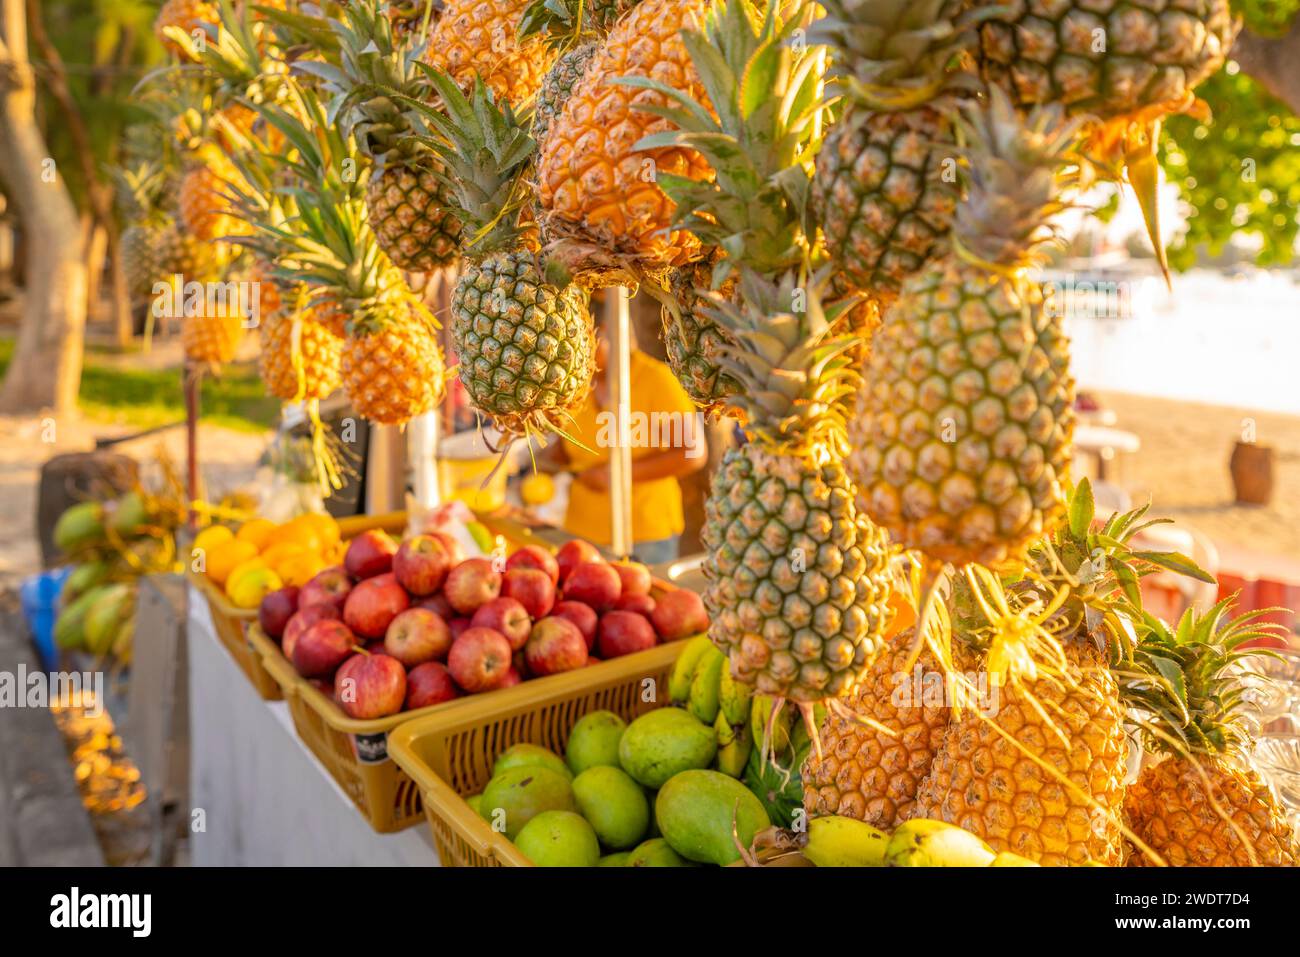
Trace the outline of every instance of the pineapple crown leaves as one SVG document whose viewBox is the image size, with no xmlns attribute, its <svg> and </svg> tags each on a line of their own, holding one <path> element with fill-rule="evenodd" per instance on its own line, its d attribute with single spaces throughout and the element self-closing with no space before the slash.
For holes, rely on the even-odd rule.
<svg viewBox="0 0 1300 957">
<path fill-rule="evenodd" d="M 474 257 L 517 246 L 522 233 L 518 215 L 526 201 L 523 178 L 537 147 L 529 132 L 531 117 L 529 111 L 518 111 L 507 101 L 498 101 L 490 88 L 477 75 L 468 98 L 448 75 L 433 67 L 421 64 L 440 97 L 442 110 L 416 101 L 409 101 L 425 127 L 419 138 L 440 160 L 431 170 L 438 180 L 447 186 L 454 201 L 448 209 L 470 233 L 465 250 Z"/>
<path fill-rule="evenodd" d="M 1050 219 L 1075 205 L 1061 198 L 1065 191 L 1086 186 L 1092 169 L 1077 151 L 1083 118 L 1067 119 L 1060 104 L 1043 105 L 1022 117 L 1002 89 L 993 86 L 984 101 L 964 101 L 953 121 L 963 145 L 957 149 L 966 162 L 963 171 L 967 195 L 957 207 L 952 233 L 953 247 L 960 257 L 993 273 L 1015 274 L 1037 261 L 1039 248 L 1058 239 Z"/>
<path fill-rule="evenodd" d="M 1267 654 L 1267 650 L 1242 647 L 1249 642 L 1278 637 L 1286 631 L 1281 626 L 1261 619 L 1277 609 L 1260 609 L 1229 617 L 1238 596 L 1234 594 L 1219 601 L 1205 613 L 1189 607 L 1174 627 L 1150 614 L 1144 615 L 1145 634 L 1120 673 L 1124 704 L 1149 712 L 1151 718 L 1143 725 L 1147 746 L 1153 750 L 1181 754 L 1222 754 L 1240 749 L 1250 739 L 1241 710 L 1246 700 L 1247 689 L 1233 664 L 1247 655 Z"/>
<path fill-rule="evenodd" d="M 267 25 L 253 20 L 246 6 L 237 13 L 229 0 L 220 0 L 220 22 L 212 39 L 196 52 L 200 66 L 219 81 L 223 93 L 234 98 L 244 98 L 256 101 L 273 98 L 278 84 L 288 71 L 284 61 L 272 56 L 263 42 L 271 34 Z"/>
<path fill-rule="evenodd" d="M 813 161 L 821 142 L 824 52 L 797 41 L 797 32 L 807 17 L 808 5 L 800 0 L 787 6 L 768 0 L 761 12 L 744 0 L 725 4 L 716 0 L 702 29 L 684 29 L 681 35 L 712 109 L 683 92 L 647 77 L 618 77 L 612 82 L 658 92 L 668 99 L 668 104 L 644 103 L 635 108 L 669 119 L 677 128 L 649 135 L 635 144 L 638 149 L 681 147 L 697 150 L 711 164 L 716 178 L 708 183 L 660 172 L 655 181 L 675 203 L 674 226 L 692 231 L 702 242 L 721 248 L 727 256 L 719 261 L 716 286 L 740 260 L 769 275 L 799 268 L 805 254 L 809 223 L 805 222 Z"/>
<path fill-rule="evenodd" d="M 805 267 L 772 280 L 744 266 L 739 273 L 738 297 L 733 301 L 714 292 L 702 312 L 725 328 L 733 340 L 719 347 L 718 366 L 740 383 L 741 389 L 726 400 L 729 410 L 744 422 L 753 439 L 780 453 L 822 458 L 842 453 L 845 440 L 845 414 L 859 380 L 847 353 L 857 340 L 845 332 L 843 318 L 856 301 L 823 302 L 822 293 L 829 283 L 829 270 L 810 278 Z"/>
<path fill-rule="evenodd" d="M 991 4 L 980 4 L 964 11 L 965 0 L 822 0 L 827 13 L 809 28 L 809 42 L 829 45 L 836 53 L 830 72 L 852 101 L 872 110 L 892 111 L 918 108 L 948 89 L 973 89 L 975 73 L 954 69 L 975 43 L 977 23 L 1003 9 Z"/>
</svg>

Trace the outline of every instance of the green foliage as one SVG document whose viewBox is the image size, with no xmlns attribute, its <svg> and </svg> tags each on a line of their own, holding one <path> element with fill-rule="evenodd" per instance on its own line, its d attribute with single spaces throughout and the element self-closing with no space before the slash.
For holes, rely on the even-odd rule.
<svg viewBox="0 0 1300 957">
<path fill-rule="evenodd" d="M 1235 13 L 1242 18 L 1247 29 L 1263 35 L 1276 35 L 1284 32 L 1292 20 L 1300 9 L 1300 0 L 1233 0 L 1232 7 Z"/>
<path fill-rule="evenodd" d="M 1196 89 L 1212 110 L 1213 120 L 1209 125 L 1189 116 L 1173 116 L 1166 124 L 1163 163 L 1168 180 L 1178 185 L 1190 209 L 1187 232 L 1169 252 L 1172 267 L 1183 270 L 1193 265 L 1200 247 L 1217 256 L 1235 233 L 1256 236 L 1262 244 L 1256 262 L 1265 266 L 1290 262 L 1299 226 L 1296 210 L 1300 207 L 1300 119 L 1249 77 L 1236 71 L 1232 63 Z"/>
</svg>

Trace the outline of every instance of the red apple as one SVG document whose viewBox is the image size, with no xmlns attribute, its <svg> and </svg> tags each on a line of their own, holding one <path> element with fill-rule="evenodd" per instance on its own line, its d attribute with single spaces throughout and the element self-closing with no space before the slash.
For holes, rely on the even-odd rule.
<svg viewBox="0 0 1300 957">
<path fill-rule="evenodd" d="M 471 627 L 492 629 L 502 634 L 510 644 L 512 651 L 522 648 L 527 640 L 532 624 L 528 611 L 521 602 L 513 598 L 503 596 L 491 600 L 480 606 L 473 616 L 471 623 Z"/>
<path fill-rule="evenodd" d="M 649 594 L 630 594 L 624 593 L 614 605 L 613 610 L 636 612 L 648 617 L 652 614 L 656 604 L 654 599 Z"/>
<path fill-rule="evenodd" d="M 456 617 L 456 613 L 447 600 L 445 595 L 440 592 L 423 599 L 416 603 L 415 607 L 426 608 L 436 613 L 446 621 Z"/>
<path fill-rule="evenodd" d="M 570 621 L 578 627 L 586 642 L 589 650 L 594 649 L 598 626 L 598 614 L 592 607 L 584 603 L 575 601 L 559 601 L 552 610 L 552 616 L 564 618 Z"/>
<path fill-rule="evenodd" d="M 451 558 L 441 540 L 429 535 L 417 535 L 402 542 L 393 558 L 393 571 L 399 583 L 413 596 L 426 596 L 438 591 L 451 568 Z"/>
<path fill-rule="evenodd" d="M 707 613 L 702 600 L 698 594 L 687 589 L 673 589 L 660 595 L 650 616 L 653 626 L 663 641 L 674 641 L 705 632 L 709 625 Z"/>
<path fill-rule="evenodd" d="M 367 638 L 383 638 L 389 626 L 396 616 L 409 607 L 409 597 L 391 572 L 363 580 L 353 589 L 344 606 L 343 619 L 357 634 Z"/>
<path fill-rule="evenodd" d="M 621 561 L 610 564 L 620 577 L 623 595 L 637 594 L 642 595 L 649 595 L 652 583 L 650 571 L 643 563 L 631 561 Z"/>
<path fill-rule="evenodd" d="M 504 688 L 511 687 L 520 684 L 524 679 L 520 672 L 512 666 L 507 672 L 497 688 Z"/>
<path fill-rule="evenodd" d="M 491 629 L 471 627 L 463 632 L 453 643 L 448 658 L 448 669 L 455 683 L 467 692 L 474 693 L 490 690 L 499 686 L 509 670 L 511 661 L 511 651 L 509 643 L 503 635 Z"/>
<path fill-rule="evenodd" d="M 465 559 L 464 551 L 459 541 L 453 536 L 445 532 L 435 530 L 425 533 L 439 540 L 442 544 L 447 553 L 452 567 Z"/>
<path fill-rule="evenodd" d="M 502 581 L 501 576 L 494 567 L 492 561 L 486 558 L 470 558 L 454 567 L 447 576 L 443 591 L 453 609 L 461 615 L 471 615 L 483 604 L 499 595 Z"/>
<path fill-rule="evenodd" d="M 604 560 L 597 548 L 589 543 L 579 539 L 571 539 L 563 544 L 558 550 L 555 556 L 561 583 L 566 582 L 571 572 L 581 564 L 591 562 L 603 562 Z"/>
<path fill-rule="evenodd" d="M 602 658 L 607 659 L 654 647 L 657 642 L 656 633 L 648 619 L 643 615 L 629 611 L 611 611 L 602 616 L 599 627 L 597 647 Z"/>
<path fill-rule="evenodd" d="M 510 555 L 506 562 L 506 572 L 518 568 L 535 568 L 546 573 L 554 584 L 558 585 L 560 578 L 560 568 L 555 556 L 547 549 L 538 545 L 524 545 Z"/>
<path fill-rule="evenodd" d="M 341 664 L 335 677 L 335 698 L 347 715 L 355 719 L 366 720 L 394 714 L 402 710 L 407 694 L 407 678 L 405 669 L 398 660 L 386 654 L 356 654 Z"/>
<path fill-rule="evenodd" d="M 455 617 L 447 620 L 448 625 L 453 641 L 471 626 L 471 619 L 463 617 Z"/>
<path fill-rule="evenodd" d="M 354 538 L 349 544 L 344 557 L 344 567 L 353 578 L 360 580 L 368 579 L 391 571 L 397 544 L 388 533 L 380 529 L 372 529 L 363 532 Z"/>
<path fill-rule="evenodd" d="M 333 605 L 341 612 L 345 602 L 353 586 L 352 581 L 344 567 L 339 564 L 324 569 L 315 575 L 301 590 L 298 597 L 298 609 L 303 609 L 323 604 Z"/>
<path fill-rule="evenodd" d="M 452 642 L 450 631 L 445 621 L 436 613 L 424 608 L 409 608 L 398 614 L 389 625 L 385 633 L 383 645 L 384 651 L 409 668 L 431 661 L 445 659 Z"/>
<path fill-rule="evenodd" d="M 586 642 L 577 626 L 566 618 L 552 616 L 542 619 L 534 625 L 524 650 L 529 672 L 535 675 L 542 676 L 570 670 L 585 666 L 588 655 Z"/>
<path fill-rule="evenodd" d="M 549 614 L 555 602 L 556 594 L 555 583 L 544 570 L 534 568 L 519 567 L 506 570 L 502 580 L 501 595 L 519 600 L 532 618 L 539 619 Z"/>
<path fill-rule="evenodd" d="M 460 693 L 455 684 L 446 666 L 440 662 L 430 661 L 415 666 L 406 674 L 407 688 L 405 708 L 411 710 L 441 703 L 459 697 Z"/>
<path fill-rule="evenodd" d="M 325 618 L 316 622 L 306 629 L 297 639 L 293 649 L 292 661 L 296 670 L 303 676 L 309 678 L 327 678 L 354 652 L 357 640 L 352 631 L 341 621 Z"/>
<path fill-rule="evenodd" d="M 598 611 L 603 611 L 613 606 L 621 594 L 621 579 L 611 565 L 602 561 L 594 561 L 584 563 L 574 568 L 565 581 L 564 588 L 564 599 L 581 601 L 590 605 Z"/>
<path fill-rule="evenodd" d="M 292 660 L 296 642 L 309 627 L 321 620 L 337 620 L 341 618 L 341 611 L 332 604 L 321 604 L 302 608 L 291 617 L 284 630 L 281 640 L 281 649 L 286 658 Z"/>
<path fill-rule="evenodd" d="M 270 637 L 278 639 L 282 636 L 289 621 L 297 611 L 299 590 L 297 586 L 289 585 L 266 594 L 259 605 L 258 618 L 262 630 Z"/>
</svg>

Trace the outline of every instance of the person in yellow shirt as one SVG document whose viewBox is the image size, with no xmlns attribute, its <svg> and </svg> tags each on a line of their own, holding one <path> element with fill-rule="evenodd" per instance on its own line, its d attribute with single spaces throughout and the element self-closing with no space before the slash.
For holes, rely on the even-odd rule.
<svg viewBox="0 0 1300 957">
<path fill-rule="evenodd" d="M 633 341 L 629 367 L 631 419 L 627 429 L 632 461 L 632 531 L 634 557 L 649 565 L 676 559 L 684 524 L 680 478 L 704 468 L 709 458 L 702 417 L 668 366 L 639 350 Z M 567 470 L 573 473 L 565 522 L 567 532 L 606 547 L 611 541 L 610 457 L 619 437 L 605 370 L 608 362 L 609 344 L 603 333 L 598 341 L 593 389 L 566 427 L 569 437 L 557 443 Z"/>
</svg>

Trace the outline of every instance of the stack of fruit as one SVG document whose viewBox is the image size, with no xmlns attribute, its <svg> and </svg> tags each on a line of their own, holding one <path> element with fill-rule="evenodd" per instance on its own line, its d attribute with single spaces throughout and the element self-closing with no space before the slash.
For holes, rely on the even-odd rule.
<svg viewBox="0 0 1300 957">
<path fill-rule="evenodd" d="M 530 861 L 539 866 L 688 866 L 698 863 L 725 865 L 741 859 L 741 851 L 771 824 L 761 801 L 732 775 L 718 770 L 721 755 L 715 729 L 683 708 L 667 707 L 650 711 L 628 724 L 609 710 L 587 713 L 570 731 L 563 759 L 543 747 L 517 743 L 496 758 L 491 779 L 481 794 L 467 797 L 468 804 L 496 831 L 505 834 Z"/>
<path fill-rule="evenodd" d="M 211 525 L 197 534 L 191 548 L 191 568 L 205 575 L 238 609 L 256 609 L 266 595 L 284 587 L 302 587 L 322 570 L 338 561 L 341 550 L 339 525 L 331 516 L 321 513 L 308 513 L 278 524 L 264 518 L 252 518 L 233 529 L 224 525 Z"/>
<path fill-rule="evenodd" d="M 342 709 L 353 718 L 380 717 L 579 668 L 701 632 L 708 626 L 699 597 L 687 591 L 661 589 L 657 601 L 652 595 L 652 580 L 646 567 L 634 562 L 606 563 L 594 546 L 578 540 L 569 541 L 554 555 L 536 544 L 519 547 L 507 558 L 465 557 L 455 538 L 440 532 L 416 535 L 398 543 L 381 530 L 369 530 L 348 543 L 340 564 L 325 568 L 300 586 L 277 587 L 261 598 L 259 621 L 300 674 L 334 697 Z"/>
</svg>

